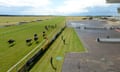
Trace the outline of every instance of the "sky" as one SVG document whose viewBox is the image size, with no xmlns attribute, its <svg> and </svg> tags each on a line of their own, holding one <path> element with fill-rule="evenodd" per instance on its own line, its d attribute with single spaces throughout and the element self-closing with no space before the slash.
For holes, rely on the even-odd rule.
<svg viewBox="0 0 120 72">
<path fill-rule="evenodd" d="M 83 15 L 117 15 L 117 8 L 120 7 L 120 4 L 112 4 L 106 3 L 106 0 L 0 0 L 0 14 L 3 15 L 76 15 L 74 16 Z"/>
</svg>

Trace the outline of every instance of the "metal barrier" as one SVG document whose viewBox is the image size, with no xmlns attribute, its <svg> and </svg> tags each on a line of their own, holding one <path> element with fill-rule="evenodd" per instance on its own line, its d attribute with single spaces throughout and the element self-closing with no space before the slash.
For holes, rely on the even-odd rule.
<svg viewBox="0 0 120 72">
<path fill-rule="evenodd" d="M 107 28 L 105 27 L 84 27 L 84 29 L 88 29 L 95 30 L 107 30 Z"/>
<path fill-rule="evenodd" d="M 99 42 L 103 42 L 114 43 L 119 43 L 120 42 L 120 38 L 97 38 L 98 43 Z"/>
</svg>

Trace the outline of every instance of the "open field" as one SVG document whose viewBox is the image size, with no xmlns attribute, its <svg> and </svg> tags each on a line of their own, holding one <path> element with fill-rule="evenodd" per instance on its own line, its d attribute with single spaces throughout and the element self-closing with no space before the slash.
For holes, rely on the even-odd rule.
<svg viewBox="0 0 120 72">
<path fill-rule="evenodd" d="M 61 72 L 62 68 L 62 66 L 64 59 L 65 54 L 69 52 L 84 52 L 85 50 L 76 33 L 74 29 L 72 28 L 66 28 L 64 32 L 63 30 L 63 32 L 53 44 L 46 53 L 41 59 L 41 60 L 38 61 L 36 65 L 32 68 L 30 72 Z M 50 61 L 51 57 L 53 57 L 53 65 L 57 68 L 56 71 L 52 68 Z M 66 43 L 65 46 L 61 38 L 63 36 L 65 39 Z"/>
<path fill-rule="evenodd" d="M 64 17 L 55 17 L 57 18 L 53 18 L 48 20 L 38 22 L 34 22 L 22 25 L 14 26 L 7 27 L 1 28 L 0 29 L 0 72 L 5 72 L 11 67 L 15 64 L 26 55 L 32 50 L 36 47 L 43 41 L 42 32 L 45 31 L 46 31 L 47 37 L 48 35 L 48 39 L 51 39 L 54 34 L 58 32 L 56 31 L 59 31 L 60 28 L 64 26 L 65 23 L 63 22 L 65 22 Z M 39 38 L 39 42 L 37 45 L 37 43 L 33 41 L 31 46 L 27 46 L 25 40 L 29 38 L 32 38 L 33 39 L 35 33 L 38 34 Z M 49 31 L 47 31 L 45 30 L 44 26 L 47 25 L 55 25 L 56 23 L 57 27 L 53 29 L 49 29 Z M 16 41 L 14 46 L 10 47 L 10 45 L 6 42 L 10 39 L 14 39 Z M 41 46 L 39 46 L 38 50 L 39 50 Z M 31 54 L 29 58 L 32 56 Z"/>
<path fill-rule="evenodd" d="M 27 22 L 39 20 L 43 20 L 55 18 L 52 16 L 0 16 L 0 26 L 3 25 L 8 25 L 12 24 L 12 25 L 16 24 L 20 22 Z"/>
</svg>

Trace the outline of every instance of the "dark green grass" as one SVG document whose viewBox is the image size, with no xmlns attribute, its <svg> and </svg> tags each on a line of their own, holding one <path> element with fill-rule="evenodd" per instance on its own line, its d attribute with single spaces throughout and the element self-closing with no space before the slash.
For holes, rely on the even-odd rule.
<svg viewBox="0 0 120 72">
<path fill-rule="evenodd" d="M 37 64 L 32 68 L 30 72 L 61 72 L 62 66 L 64 59 L 65 54 L 69 52 L 84 52 L 85 50 L 82 44 L 73 28 L 69 28 L 65 29 L 66 30 L 62 33 L 61 37 L 60 35 L 59 37 L 49 49 L 46 53 L 41 59 L 42 60 L 39 60 Z M 50 63 L 50 58 L 53 57 L 53 62 L 54 66 L 58 69 L 56 71 L 53 69 Z M 66 41 L 66 42 L 65 46 L 62 40 L 61 39 L 61 38 L 62 34 Z M 56 59 L 58 58 L 61 58 L 61 60 Z"/>
<path fill-rule="evenodd" d="M 39 38 L 39 42 L 40 44 L 42 40 L 43 42 L 42 32 L 45 31 L 44 26 L 47 25 L 52 25 L 57 24 L 57 28 L 55 29 L 49 29 L 51 30 L 47 31 L 47 34 L 48 38 L 52 38 L 52 37 L 54 34 L 55 33 L 62 27 L 63 27 L 64 23 L 63 24 L 64 20 L 64 17 L 56 17 L 56 18 L 40 22 L 35 22 L 23 25 L 15 26 L 8 27 L 2 28 L 0 28 L 0 72 L 6 72 L 9 68 L 15 64 L 28 53 L 35 48 L 38 44 L 37 45 L 34 41 L 31 46 L 27 46 L 25 40 L 28 38 L 33 38 L 33 36 L 36 32 L 38 34 Z M 6 42 L 10 39 L 15 39 L 16 41 L 15 45 L 13 47 L 9 47 L 9 44 Z"/>
</svg>

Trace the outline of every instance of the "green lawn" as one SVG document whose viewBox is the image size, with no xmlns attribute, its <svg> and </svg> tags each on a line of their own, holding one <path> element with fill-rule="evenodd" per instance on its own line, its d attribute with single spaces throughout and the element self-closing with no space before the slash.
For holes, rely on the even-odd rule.
<svg viewBox="0 0 120 72">
<path fill-rule="evenodd" d="M 34 41 L 31 46 L 27 46 L 25 40 L 28 38 L 33 38 L 33 36 L 36 32 L 38 34 L 39 38 L 39 43 L 41 43 L 43 41 L 42 32 L 45 31 L 44 26 L 47 25 L 53 25 L 57 24 L 57 28 L 53 29 L 51 29 L 48 31 L 46 31 L 47 33 L 48 38 L 51 39 L 53 35 L 59 31 L 59 29 L 61 29 L 64 25 L 65 18 L 63 17 L 55 17 L 57 18 L 52 18 L 52 19 L 39 22 L 35 22 L 23 25 L 14 26 L 2 28 L 0 28 L 0 72 L 5 72 L 11 67 L 15 64 L 27 54 L 32 50 L 38 45 L 40 44 L 36 44 Z M 9 44 L 6 42 L 10 39 L 15 39 L 16 41 L 15 45 L 13 47 L 9 47 Z M 29 57 L 30 58 L 32 55 Z"/>
<path fill-rule="evenodd" d="M 37 63 L 31 70 L 30 72 L 61 72 L 62 66 L 64 59 L 65 54 L 69 52 L 84 52 L 85 50 L 75 31 L 73 28 L 66 28 L 64 32 L 63 30 L 63 32 L 53 44 L 45 54 Z M 51 57 L 53 57 L 53 62 L 54 66 L 58 69 L 56 71 L 51 67 L 50 60 Z M 62 39 L 61 41 L 61 36 L 63 36 L 65 38 L 66 42 L 66 43 L 64 46 Z"/>
</svg>

